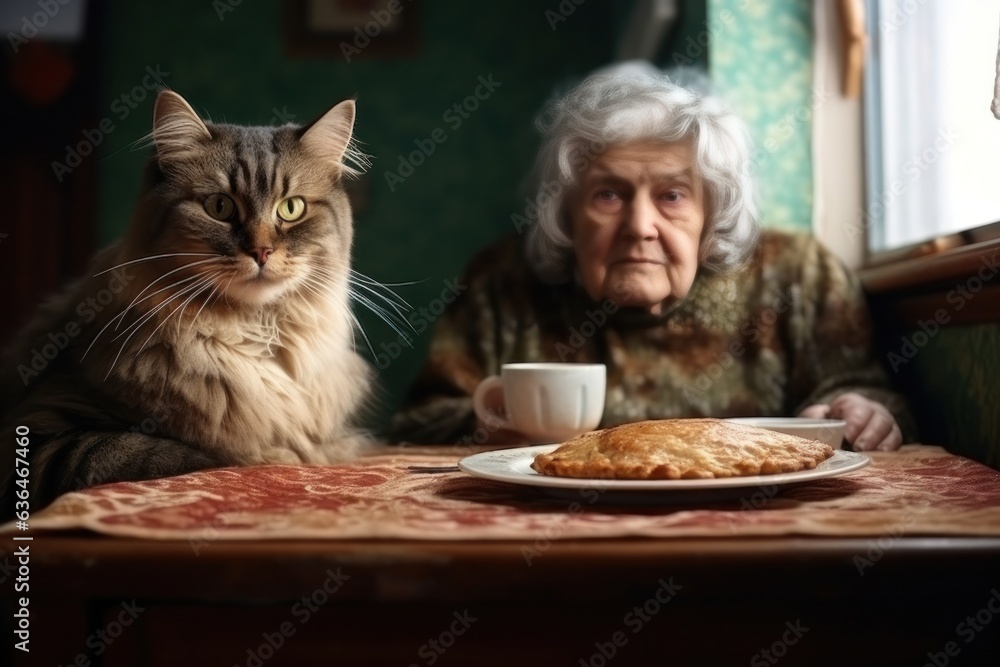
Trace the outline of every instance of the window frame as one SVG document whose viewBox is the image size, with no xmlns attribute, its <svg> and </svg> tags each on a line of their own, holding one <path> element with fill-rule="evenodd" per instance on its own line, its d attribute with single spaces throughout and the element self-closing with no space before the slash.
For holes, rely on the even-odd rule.
<svg viewBox="0 0 1000 667">
<path fill-rule="evenodd" d="M 863 151 L 865 183 L 862 224 L 865 229 L 863 255 L 865 259 L 859 272 L 866 283 L 866 289 L 885 289 L 885 285 L 894 285 L 898 288 L 928 285 L 941 277 L 938 272 L 942 266 L 953 267 L 944 273 L 956 277 L 967 269 L 975 270 L 975 266 L 959 258 L 967 256 L 961 248 L 969 246 L 991 251 L 995 247 L 1000 247 L 1000 220 L 957 232 L 945 234 L 895 248 L 872 251 L 872 234 L 885 234 L 884 206 L 875 211 L 875 198 L 883 195 L 885 188 L 881 136 L 879 131 L 882 107 L 881 99 L 880 40 L 878 28 L 880 16 L 878 0 L 863 0 L 865 7 L 865 18 L 869 40 L 865 62 L 862 104 L 863 118 Z M 940 254 L 945 258 L 940 265 L 934 261 L 935 271 L 926 272 L 927 259 Z"/>
</svg>

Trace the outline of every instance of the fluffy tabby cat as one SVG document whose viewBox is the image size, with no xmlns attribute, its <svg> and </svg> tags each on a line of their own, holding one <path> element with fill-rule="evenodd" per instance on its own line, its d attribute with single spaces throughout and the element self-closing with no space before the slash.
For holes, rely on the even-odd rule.
<svg viewBox="0 0 1000 667">
<path fill-rule="evenodd" d="M 152 134 L 153 154 L 147 164 L 139 200 L 124 238 L 95 256 L 85 276 L 43 307 L 6 355 L 2 388 L 4 437 L 11 442 L 19 424 L 30 429 L 30 489 L 33 509 L 68 491 L 112 481 L 152 479 L 218 466 L 263 463 L 328 463 L 350 458 L 364 440 L 350 425 L 369 392 L 371 369 L 353 350 L 353 316 L 350 310 L 352 216 L 342 181 L 355 171 L 345 161 L 365 162 L 351 142 L 355 113 L 354 101 L 341 102 L 308 127 L 244 127 L 204 122 L 178 93 L 163 90 L 156 99 Z M 4 461 L 7 496 L 17 488 L 10 480 L 10 447 Z"/>
</svg>

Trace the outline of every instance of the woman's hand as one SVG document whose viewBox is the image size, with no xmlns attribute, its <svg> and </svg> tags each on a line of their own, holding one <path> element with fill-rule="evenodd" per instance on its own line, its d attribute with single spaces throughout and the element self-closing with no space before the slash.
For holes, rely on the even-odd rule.
<svg viewBox="0 0 1000 667">
<path fill-rule="evenodd" d="M 898 449 L 902 443 L 902 433 L 892 414 L 880 403 L 868 399 L 856 393 L 846 393 L 837 397 L 828 405 L 817 404 L 805 408 L 798 416 L 808 418 L 823 418 L 842 419 L 846 421 L 845 438 L 856 451 L 878 450 L 889 451 Z"/>
</svg>

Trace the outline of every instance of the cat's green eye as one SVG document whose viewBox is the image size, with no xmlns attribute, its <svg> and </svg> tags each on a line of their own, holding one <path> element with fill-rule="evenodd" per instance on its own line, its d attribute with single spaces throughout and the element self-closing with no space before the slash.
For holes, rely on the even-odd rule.
<svg viewBox="0 0 1000 667">
<path fill-rule="evenodd" d="M 278 203 L 277 214 L 280 219 L 286 222 L 293 222 L 299 219 L 304 215 L 306 207 L 305 201 L 302 197 L 294 196 L 285 199 Z"/>
<path fill-rule="evenodd" d="M 228 195 L 216 193 L 209 196 L 204 203 L 204 209 L 212 218 L 222 221 L 227 221 L 233 216 L 236 207 L 234 201 Z"/>
</svg>

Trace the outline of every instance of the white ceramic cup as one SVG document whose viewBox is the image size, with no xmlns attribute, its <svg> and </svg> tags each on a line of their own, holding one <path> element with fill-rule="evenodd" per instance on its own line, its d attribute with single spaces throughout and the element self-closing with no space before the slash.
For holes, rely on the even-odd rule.
<svg viewBox="0 0 1000 667">
<path fill-rule="evenodd" d="M 556 443 L 595 429 L 600 423 L 605 406 L 606 368 L 605 364 L 560 363 L 513 363 L 501 365 L 501 375 L 487 377 L 477 387 L 473 396 L 473 406 L 479 419 L 492 428 L 504 428 L 519 432 L 535 443 Z M 501 417 L 487 407 L 487 396 L 494 391 L 502 391 L 505 417 Z"/>
</svg>

